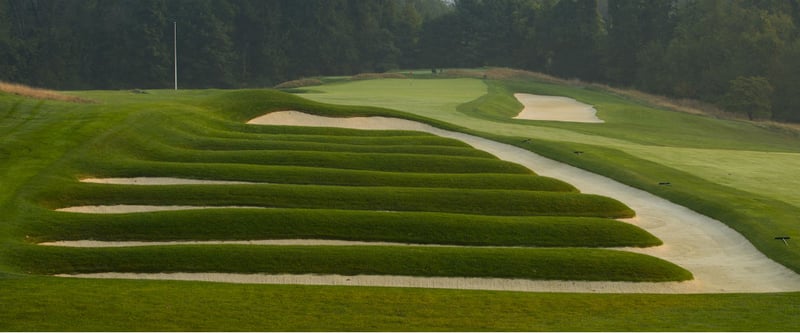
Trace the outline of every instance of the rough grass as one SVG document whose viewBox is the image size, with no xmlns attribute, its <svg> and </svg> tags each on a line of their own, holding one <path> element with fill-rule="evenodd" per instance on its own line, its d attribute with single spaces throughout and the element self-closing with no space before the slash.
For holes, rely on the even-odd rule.
<svg viewBox="0 0 800 333">
<path fill-rule="evenodd" d="M 351 80 L 361 80 L 382 79 L 390 78 L 395 79 L 403 79 L 408 78 L 403 74 L 399 73 L 395 73 L 389 72 L 391 73 L 362 73 L 351 76 Z"/>
</svg>

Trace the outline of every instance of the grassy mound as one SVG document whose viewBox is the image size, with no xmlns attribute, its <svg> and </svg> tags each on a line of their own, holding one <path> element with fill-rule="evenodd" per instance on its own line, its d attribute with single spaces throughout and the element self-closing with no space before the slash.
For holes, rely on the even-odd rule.
<svg viewBox="0 0 800 333">
<path fill-rule="evenodd" d="M 396 275 L 454 277 L 476 277 L 605 281 L 679 281 L 692 279 L 691 273 L 671 263 L 648 256 L 627 252 L 596 249 L 532 249 L 396 247 L 371 247 L 366 252 L 363 247 L 333 246 L 287 246 L 203 245 L 199 246 L 162 246 L 127 248 L 83 249 L 38 247 L 19 253 L 29 261 L 20 260 L 27 269 L 41 274 L 111 272 L 214 272 L 287 274 Z"/>
<path fill-rule="evenodd" d="M 49 212 L 41 216 L 44 222 L 32 223 L 25 229 L 30 241 L 41 242 L 59 240 L 149 241 L 287 239 L 301 238 L 427 244 L 483 246 L 587 247 L 648 247 L 662 244 L 659 240 L 643 230 L 630 224 L 610 219 L 571 217 L 509 217 L 421 212 L 389 212 L 316 209 L 221 210 L 156 212 L 136 214 L 117 214 L 109 216 Z"/>
</svg>

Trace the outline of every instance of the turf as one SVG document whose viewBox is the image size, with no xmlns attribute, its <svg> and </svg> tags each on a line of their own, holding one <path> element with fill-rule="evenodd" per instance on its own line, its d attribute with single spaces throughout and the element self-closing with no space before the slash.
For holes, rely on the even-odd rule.
<svg viewBox="0 0 800 333">
<path fill-rule="evenodd" d="M 665 295 L 562 294 L 526 293 L 395 288 L 243 285 L 193 282 L 92 280 L 57 278 L 0 279 L 0 330 L 9 331 L 366 331 L 797 331 L 800 327 L 795 319 L 800 312 L 797 293 L 775 294 Z"/>
<path fill-rule="evenodd" d="M 166 176 L 159 172 L 213 179 L 216 172 L 228 179 L 264 180 L 275 169 L 289 175 L 290 166 L 264 166 L 262 157 L 252 156 L 237 162 L 204 163 L 205 151 L 236 154 L 271 149 L 257 140 L 373 146 L 410 145 L 465 148 L 463 144 L 417 133 L 394 131 L 364 131 L 244 125 L 243 121 L 271 110 L 294 109 L 329 115 L 387 115 L 425 121 L 444 128 L 458 129 L 436 118 L 454 117 L 487 124 L 486 120 L 457 111 L 455 102 L 439 115 L 428 117 L 369 107 L 326 106 L 270 91 L 156 91 L 142 96 L 120 92 L 76 92 L 101 103 L 79 106 L 0 95 L 0 210 L 5 218 L 0 225 L 0 284 L 5 292 L 0 293 L 0 330 L 544 330 L 721 330 L 774 329 L 796 330 L 797 294 L 753 295 L 587 295 L 341 287 L 247 286 L 187 282 L 105 281 L 42 278 L 31 272 L 95 271 L 103 267 L 134 267 L 138 270 L 164 270 L 166 266 L 200 270 L 213 269 L 236 271 L 275 269 L 260 262 L 273 261 L 299 271 L 345 271 L 365 262 L 382 274 L 486 274 L 479 267 L 515 263 L 495 270 L 507 276 L 546 276 L 548 271 L 562 274 L 558 264 L 582 262 L 594 256 L 615 257 L 600 249 L 470 249 L 465 257 L 462 249 L 405 249 L 377 248 L 381 255 L 364 253 L 363 248 L 314 249 L 310 247 L 187 246 L 126 249 L 69 249 L 40 247 L 29 243 L 34 240 L 90 237 L 94 236 L 149 239 L 243 237 L 249 233 L 289 236 L 308 233 L 325 238 L 340 238 L 370 223 L 376 233 L 365 230 L 354 239 L 390 238 L 459 244 L 514 243 L 538 244 L 560 236 L 555 229 L 573 223 L 588 236 L 617 241 L 614 222 L 604 219 L 456 214 L 470 217 L 454 220 L 451 212 L 400 212 L 394 220 L 372 209 L 345 211 L 290 209 L 268 211 L 291 219 L 267 226 L 259 212 L 236 210 L 169 212 L 110 216 L 58 213 L 45 209 L 73 202 L 119 202 L 134 199 L 143 202 L 156 198 L 199 203 L 235 202 L 240 198 L 261 203 L 271 185 L 217 187 L 167 186 L 159 189 L 76 183 L 76 177 L 97 175 Z M 285 181 L 277 197 L 326 198 L 340 188 L 356 198 L 369 198 L 369 193 L 380 193 L 378 201 L 402 197 L 426 211 L 440 195 L 472 203 L 482 201 L 466 193 L 488 194 L 490 200 L 538 197 L 533 183 L 516 188 L 482 185 L 479 177 L 460 174 L 472 185 L 448 186 L 447 182 L 462 183 L 452 172 L 416 173 L 309 167 L 297 167 L 296 177 L 314 186 L 293 186 Z M 569 273 L 584 280 L 610 272 L 631 280 L 631 272 L 656 272 L 675 281 L 687 277 L 684 270 L 643 255 L 632 259 L 626 257 L 607 268 L 600 259 L 586 263 L 596 269 Z M 628 142 L 614 136 L 591 141 L 593 134 L 546 126 L 535 133 L 556 141 L 535 140 L 530 143 L 552 147 L 554 153 L 575 141 L 557 142 L 565 135 L 594 146 Z M 483 94 L 486 86 L 476 80 L 458 81 L 460 89 L 480 88 L 460 97 L 444 96 L 424 107 Z M 541 178 L 531 174 L 504 171 L 490 174 L 511 184 L 514 177 Z M 415 181 L 438 178 L 439 187 L 405 186 L 403 180 Z M 313 266 L 287 262 L 286 255 L 321 261 Z M 594 198 L 566 190 L 553 196 Z M 519 262 L 528 258 L 541 268 L 534 272 Z M 178 161 L 160 154 L 166 151 L 186 154 Z M 407 234 L 408 222 L 429 227 Z M 636 241 L 649 239 L 645 232 L 628 233 Z M 330 234 L 323 223 L 344 227 Z M 317 180 L 349 175 L 322 185 Z M 523 135 L 497 138 L 518 142 Z M 336 260 L 322 261 L 320 255 L 334 255 Z M 351 154 L 375 154 L 371 151 L 347 151 Z M 462 166 L 473 173 L 484 169 Z M 631 163 L 642 163 L 642 159 L 631 157 Z M 361 175 L 376 177 L 375 184 Z M 386 223 L 372 226 L 376 218 Z M 640 280 L 655 279 L 646 273 Z M 488 159 L 477 155 L 467 160 Z M 556 265 L 547 258 L 560 258 Z M 529 129 L 529 124 L 511 124 Z M 407 154 L 383 151 L 387 155 Z"/>
</svg>

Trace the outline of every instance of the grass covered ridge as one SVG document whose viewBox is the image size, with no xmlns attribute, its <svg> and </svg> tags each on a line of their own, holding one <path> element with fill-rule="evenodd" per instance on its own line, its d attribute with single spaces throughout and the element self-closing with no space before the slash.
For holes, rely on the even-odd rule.
<svg viewBox="0 0 800 333">
<path fill-rule="evenodd" d="M 216 194 L 224 194 L 223 200 L 261 200 L 259 190 L 269 185 L 196 187 L 167 186 L 159 189 L 76 183 L 81 176 L 180 176 L 200 179 L 225 179 L 275 182 L 278 178 L 287 190 L 297 184 L 308 184 L 303 188 L 322 190 L 310 196 L 332 195 L 335 188 L 363 187 L 351 193 L 383 193 L 379 199 L 393 198 L 398 187 L 411 197 L 424 193 L 452 198 L 450 192 L 517 194 L 541 191 L 536 180 L 513 187 L 518 180 L 543 178 L 529 173 L 418 173 L 334 168 L 255 165 L 251 161 L 204 163 L 204 152 L 314 151 L 331 141 L 333 150 L 352 147 L 334 145 L 364 145 L 348 153 L 371 154 L 385 147 L 459 148 L 465 145 L 421 133 L 244 125 L 249 114 L 260 115 L 270 109 L 292 109 L 331 116 L 386 115 L 422 121 L 457 131 L 464 124 L 444 125 L 441 120 L 369 107 L 326 106 L 268 91 L 154 91 L 146 95 L 129 95 L 126 92 L 84 92 L 75 94 L 103 101 L 95 105 L 32 100 L 10 95 L 0 96 L 0 330 L 797 330 L 797 293 L 748 295 L 592 295 L 315 286 L 228 285 L 169 281 L 98 281 L 44 277 L 25 272 L 97 270 L 106 267 L 161 271 L 169 262 L 189 270 L 244 270 L 250 260 L 280 262 L 286 255 L 321 260 L 319 255 L 331 255 L 339 265 L 320 264 L 326 271 L 360 270 L 365 261 L 384 274 L 463 274 L 483 265 L 536 261 L 535 266 L 496 271 L 510 275 L 546 274 L 549 269 L 596 255 L 610 257 L 605 249 L 469 249 L 470 256 L 461 256 L 463 248 L 440 251 L 380 247 L 381 258 L 363 254 L 363 248 L 213 246 L 203 249 L 200 245 L 130 249 L 62 249 L 31 245 L 34 240 L 106 238 L 110 240 L 246 239 L 249 234 L 265 238 L 318 238 L 477 245 L 536 244 L 535 247 L 614 246 L 613 243 L 649 242 L 646 232 L 601 217 L 498 216 L 446 212 L 298 208 L 162 212 L 109 216 L 53 212 L 38 204 L 58 206 L 74 199 L 94 202 L 107 193 L 110 201 L 127 201 L 126 193 L 146 202 L 148 194 L 170 199 L 187 191 L 195 193 L 186 202 L 217 203 Z M 530 135 L 488 136 L 582 165 L 595 165 L 598 171 L 637 182 L 658 194 L 697 190 L 691 198 L 697 204 L 722 212 L 727 204 L 712 197 L 731 188 L 709 188 L 702 178 L 628 153 L 623 146 L 604 144 L 628 139 L 599 137 L 597 141 L 563 140 L 563 135 L 520 142 Z M 774 201 L 753 198 L 752 193 L 730 191 L 728 214 L 769 214 L 769 220 L 791 217 L 790 210 L 775 209 Z M 622 258 L 613 270 L 630 279 L 632 272 L 649 271 L 676 279 L 687 273 L 648 257 Z M 587 138 L 597 134 L 591 130 L 545 125 L 537 135 L 585 133 Z M 748 147 L 770 146 L 777 150 L 791 149 L 790 143 L 771 146 L 769 136 L 758 136 Z M 175 150 L 187 154 L 181 161 L 146 155 Z M 595 272 L 569 271 L 588 278 L 611 267 L 595 266 Z M 758 205 L 740 205 L 746 197 L 771 209 L 758 212 Z M 284 263 L 299 272 L 312 270 L 312 265 Z M 583 236 L 581 240 L 563 241 L 562 232 Z M 566 257 L 547 265 L 552 250 Z M 675 185 L 661 188 L 655 184 L 666 177 Z M 577 194 L 565 186 L 560 195 Z M 417 206 L 433 205 L 417 197 Z M 231 256 L 239 263 L 228 269 Z M 433 150 L 418 155 L 442 155 Z M 579 157 L 571 153 L 582 149 L 586 153 Z M 417 186 L 429 181 L 436 186 Z"/>
</svg>

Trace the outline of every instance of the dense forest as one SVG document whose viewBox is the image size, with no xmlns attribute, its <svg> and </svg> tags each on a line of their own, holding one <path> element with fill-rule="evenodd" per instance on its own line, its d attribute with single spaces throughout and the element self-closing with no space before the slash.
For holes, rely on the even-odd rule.
<svg viewBox="0 0 800 333">
<path fill-rule="evenodd" d="M 176 27 L 180 86 L 188 88 L 217 87 L 264 87 L 292 79 L 322 75 L 342 75 L 398 69 L 497 66 L 534 70 L 556 76 L 611 84 L 679 98 L 699 99 L 756 119 L 800 121 L 800 0 L 324 0 L 0 0 L 0 79 L 57 89 L 171 88 L 173 75 L 173 34 Z"/>
</svg>

